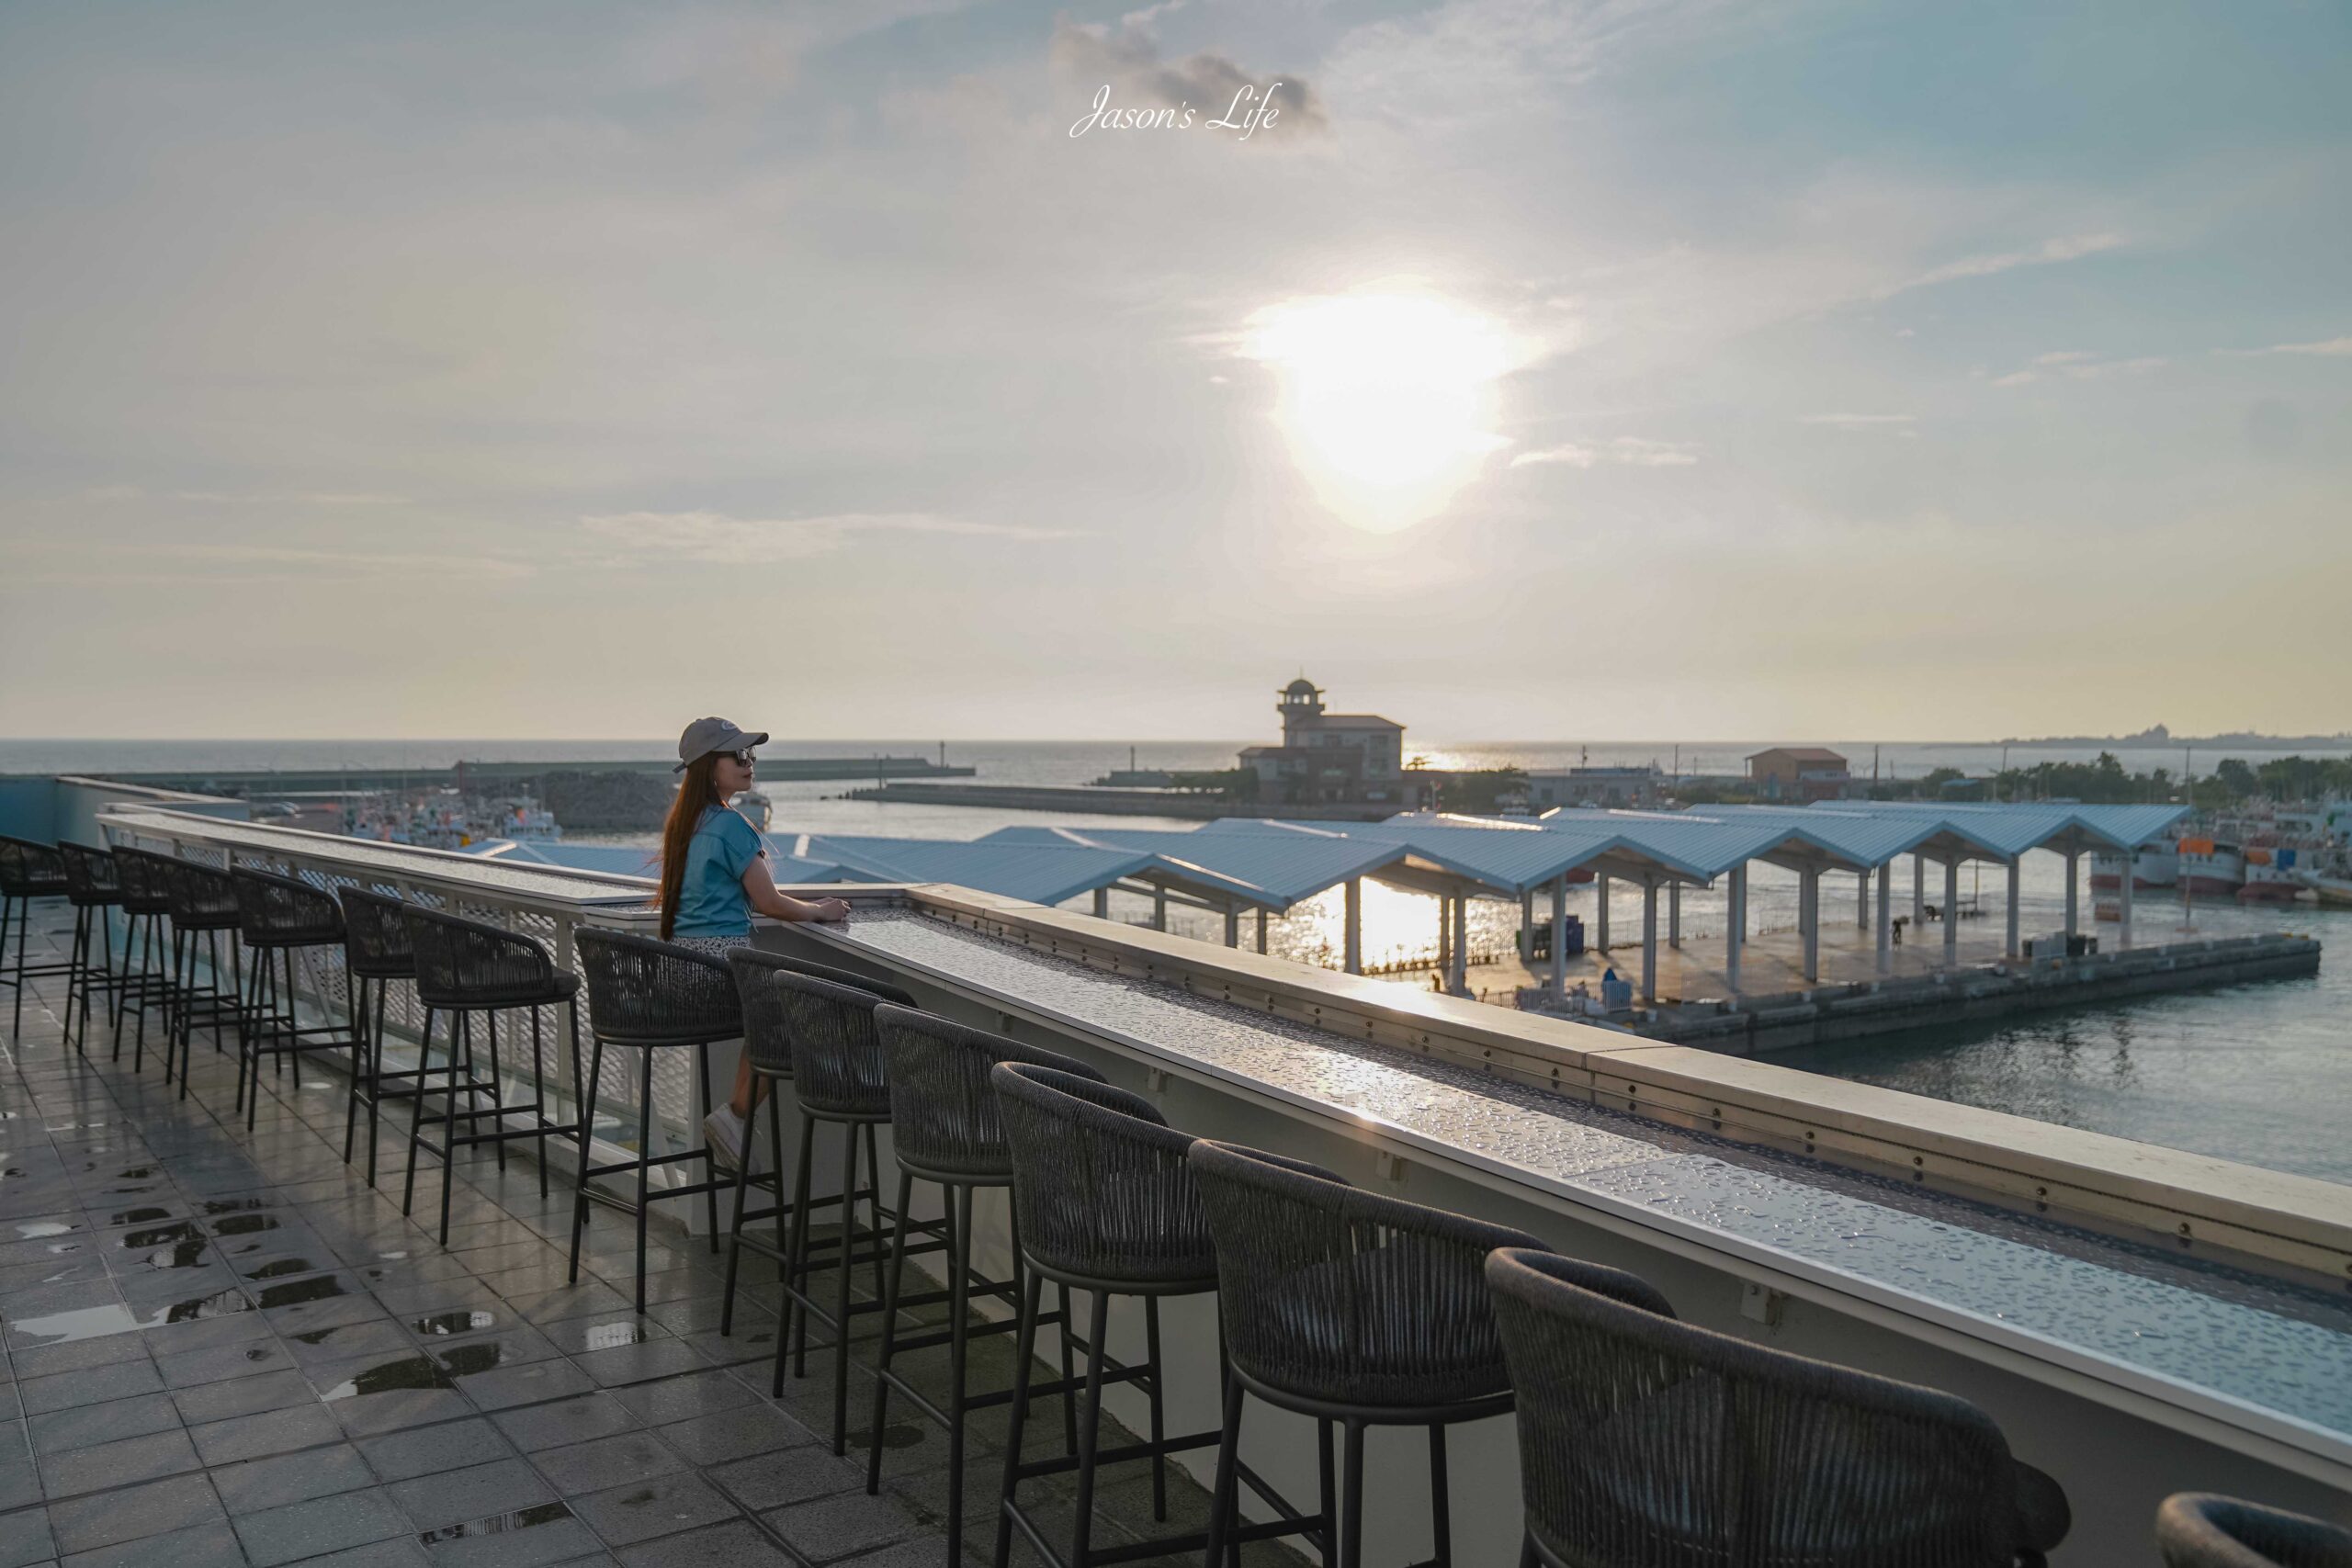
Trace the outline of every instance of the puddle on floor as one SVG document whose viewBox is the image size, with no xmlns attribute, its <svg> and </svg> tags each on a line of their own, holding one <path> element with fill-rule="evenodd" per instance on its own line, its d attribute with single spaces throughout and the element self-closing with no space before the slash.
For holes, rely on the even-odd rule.
<svg viewBox="0 0 2352 1568">
<path fill-rule="evenodd" d="M 429 1358 L 421 1355 L 405 1357 L 378 1364 L 322 1393 L 322 1400 L 331 1402 L 343 1399 L 405 1390 L 453 1389 L 456 1385 L 449 1373 Z"/>
<path fill-rule="evenodd" d="M 334 1275 L 324 1275 L 315 1278 L 266 1287 L 260 1292 L 257 1304 L 265 1310 L 328 1299 L 348 1293 L 341 1280 Z"/>
<path fill-rule="evenodd" d="M 203 1235 L 193 1224 L 183 1222 L 173 1224 L 149 1227 L 124 1233 L 117 1244 L 121 1249 L 135 1250 L 192 1242 L 202 1245 Z"/>
<path fill-rule="evenodd" d="M 468 1376 L 490 1371 L 502 1364 L 504 1359 L 503 1346 L 496 1340 L 456 1347 L 435 1354 L 435 1358 L 453 1378 Z"/>
<path fill-rule="evenodd" d="M 62 1313 L 11 1320 L 7 1327 L 11 1337 L 20 1346 L 28 1343 L 56 1344 L 93 1338 L 134 1330 L 141 1325 L 130 1307 L 119 1303 Z"/>
<path fill-rule="evenodd" d="M 251 1310 L 253 1304 L 241 1292 L 232 1289 L 205 1296 L 179 1301 L 151 1312 L 145 1321 L 145 1326 L 190 1322 L 234 1314 Z"/>
<path fill-rule="evenodd" d="M 416 1539 L 421 1544 L 428 1546 L 441 1541 L 507 1533 L 556 1522 L 572 1517 L 571 1508 L 563 1502 L 553 1502 L 420 1533 Z"/>
<path fill-rule="evenodd" d="M 37 1239 L 71 1234 L 87 1228 L 82 1222 L 40 1221 L 16 1223 L 13 1226 L 20 1239 Z"/>
<path fill-rule="evenodd" d="M 655 1336 L 649 1333 L 643 1325 L 634 1321 L 617 1321 L 613 1323 L 594 1325 L 585 1329 L 583 1337 L 584 1350 L 591 1351 L 617 1348 L 647 1342 Z"/>
<path fill-rule="evenodd" d="M 204 1201 L 200 1206 L 206 1213 L 218 1215 L 261 1210 L 275 1206 L 271 1200 L 258 1197 L 210 1200 Z"/>
<path fill-rule="evenodd" d="M 497 1320 L 495 1314 L 485 1311 L 452 1311 L 415 1320 L 411 1326 L 420 1334 L 433 1336 L 454 1336 L 492 1326 Z"/>
<path fill-rule="evenodd" d="M 197 1267 L 205 1260 L 207 1244 L 201 1241 L 190 1241 L 152 1252 L 147 1259 L 148 1266 L 159 1269 L 175 1269 Z"/>
<path fill-rule="evenodd" d="M 248 1270 L 241 1270 L 246 1278 L 259 1280 L 272 1279 L 315 1272 L 321 1267 L 311 1260 L 301 1258 L 281 1258 L 259 1265 Z"/>
<path fill-rule="evenodd" d="M 279 1228 L 279 1223 L 277 1219 L 259 1214 L 241 1214 L 217 1220 L 210 1224 L 209 1228 L 216 1236 L 229 1236 L 253 1234 Z"/>
<path fill-rule="evenodd" d="M 139 1224 L 150 1224 L 175 1218 L 174 1211 L 166 1206 L 154 1206 L 151 1205 L 120 1211 L 112 1215 L 107 1223 L 110 1226 Z"/>
</svg>

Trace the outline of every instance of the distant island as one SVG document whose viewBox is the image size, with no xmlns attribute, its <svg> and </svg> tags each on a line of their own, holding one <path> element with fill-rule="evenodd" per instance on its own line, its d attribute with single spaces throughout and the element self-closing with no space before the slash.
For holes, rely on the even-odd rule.
<svg viewBox="0 0 2352 1568">
<path fill-rule="evenodd" d="M 2251 732 L 2233 732 L 2206 737 L 2176 736 L 2162 723 L 2131 735 L 2025 738 L 2006 738 L 1993 744 L 2016 747 L 2075 748 L 2096 746 L 2139 748 L 2205 748 L 2235 746 L 2271 749 L 2298 746 L 2338 747 L 2352 746 L 2352 731 L 2329 735 L 2278 736 Z"/>
</svg>

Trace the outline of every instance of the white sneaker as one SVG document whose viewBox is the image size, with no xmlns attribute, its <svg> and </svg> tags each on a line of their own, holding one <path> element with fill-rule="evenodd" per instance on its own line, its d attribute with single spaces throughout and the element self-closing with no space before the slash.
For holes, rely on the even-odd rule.
<svg viewBox="0 0 2352 1568">
<path fill-rule="evenodd" d="M 743 1156 L 745 1135 L 745 1122 L 728 1106 L 721 1106 L 709 1113 L 704 1120 L 703 1128 L 715 1164 L 729 1170 L 739 1170 Z"/>
</svg>

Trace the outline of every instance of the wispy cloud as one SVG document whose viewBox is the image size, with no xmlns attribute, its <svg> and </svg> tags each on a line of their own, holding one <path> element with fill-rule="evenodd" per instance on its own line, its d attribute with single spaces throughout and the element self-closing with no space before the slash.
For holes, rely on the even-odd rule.
<svg viewBox="0 0 2352 1568">
<path fill-rule="evenodd" d="M 1852 430 L 1908 427 L 1916 423 L 1916 416 L 1906 413 L 1860 413 L 1836 412 L 1804 416 L 1800 423 Z"/>
<path fill-rule="evenodd" d="M 1881 291 L 1880 298 L 1953 281 L 1991 276 L 2022 267 L 2060 264 L 2117 248 L 2124 243 L 2122 236 L 2109 231 L 2052 239 L 2033 249 L 1987 254 L 1962 258 L 1936 267 Z"/>
<path fill-rule="evenodd" d="M 1600 454 L 1592 447 L 1568 443 L 1550 447 L 1519 453 L 1511 457 L 1509 466 L 1512 468 L 1556 464 L 1589 469 L 1599 460 Z"/>
<path fill-rule="evenodd" d="M 1509 466 L 1514 468 L 1542 465 L 1560 465 L 1588 469 L 1602 463 L 1645 468 L 1687 467 L 1699 463 L 1696 448 L 1689 444 L 1653 440 L 1632 436 L 1618 436 L 1605 446 L 1598 447 L 1571 443 L 1521 453 L 1512 457 Z"/>
<path fill-rule="evenodd" d="M 2352 356 L 2352 335 L 2324 340 L 2276 344 L 2262 348 L 2221 350 L 2223 354 L 2236 356 L 2285 355 L 2326 356 Z"/>
<path fill-rule="evenodd" d="M 326 507 L 409 505 L 409 498 L 394 494 L 356 491 L 321 491 L 251 492 L 191 490 L 154 491 L 134 484 L 116 483 L 89 488 L 78 493 L 78 500 L 109 502 L 154 499 L 201 504 L 272 505 L 293 504 Z"/>
<path fill-rule="evenodd" d="M 677 513 L 640 512 L 584 516 L 581 523 L 592 535 L 614 547 L 641 556 L 708 562 L 761 564 L 830 554 L 862 535 L 906 533 L 1036 541 L 1083 536 L 1080 531 L 991 523 L 923 513 L 847 513 L 746 520 L 709 511 Z"/>
<path fill-rule="evenodd" d="M 2170 363 L 2165 356 L 2143 356 L 2121 359 L 2107 359 L 2085 351 L 2055 351 L 2036 356 L 2030 366 L 1995 378 L 1992 384 L 2001 387 L 2022 386 L 2051 378 L 2087 381 L 2149 373 Z"/>
</svg>

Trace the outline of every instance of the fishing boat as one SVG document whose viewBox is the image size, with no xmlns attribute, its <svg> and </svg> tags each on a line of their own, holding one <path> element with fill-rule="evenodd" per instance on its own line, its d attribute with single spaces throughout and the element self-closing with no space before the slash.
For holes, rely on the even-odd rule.
<svg viewBox="0 0 2352 1568">
<path fill-rule="evenodd" d="M 2245 880 L 2234 894 L 2238 901 L 2247 903 L 2277 903 L 2293 901 L 2302 886 L 2297 868 L 2299 853 L 2296 848 L 2278 846 L 2248 846 L 2243 852 Z"/>
<path fill-rule="evenodd" d="M 2184 837 L 2177 843 L 2178 881 L 2188 893 L 2199 896 L 2233 897 L 2245 881 L 2245 859 L 2239 844 L 2207 837 Z"/>
<path fill-rule="evenodd" d="M 2139 845 L 2132 859 L 2134 890 L 2144 891 L 2169 888 L 2176 885 L 2180 866 L 2177 848 L 2169 843 Z M 2092 854 L 2089 885 L 2094 891 L 2120 890 L 2124 856 L 2119 852 L 2098 852 Z"/>
</svg>

